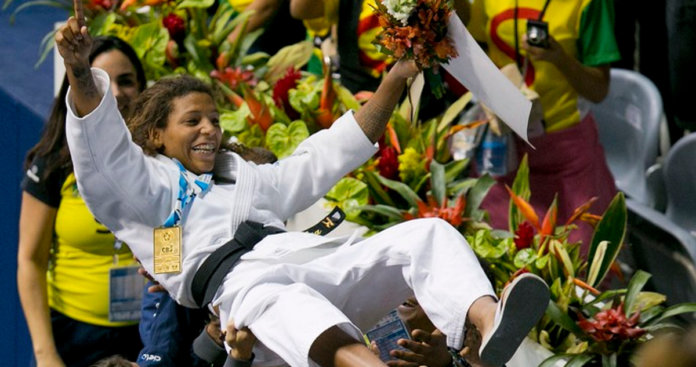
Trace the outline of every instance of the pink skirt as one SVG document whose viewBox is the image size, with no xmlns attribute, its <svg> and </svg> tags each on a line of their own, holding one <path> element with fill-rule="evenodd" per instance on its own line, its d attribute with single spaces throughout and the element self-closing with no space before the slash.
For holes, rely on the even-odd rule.
<svg viewBox="0 0 696 367">
<path fill-rule="evenodd" d="M 572 214 L 575 209 L 594 196 L 599 197 L 590 210 L 591 213 L 602 215 L 617 192 L 612 174 L 609 170 L 598 135 L 595 119 L 591 112 L 578 124 L 569 128 L 530 139 L 536 151 L 521 140 L 517 140 L 518 158 L 527 154 L 530 171 L 531 204 L 542 220 L 555 195 L 558 194 L 558 223 L 563 224 Z M 492 187 L 481 206 L 489 212 L 491 225 L 495 228 L 508 230 L 508 214 L 510 198 L 503 184 L 512 185 L 516 171 L 497 179 L 497 183 Z M 577 221 L 578 229 L 574 230 L 569 238 L 571 242 L 582 240 L 582 254 L 586 256 L 592 239 L 593 229 L 589 224 Z"/>
</svg>

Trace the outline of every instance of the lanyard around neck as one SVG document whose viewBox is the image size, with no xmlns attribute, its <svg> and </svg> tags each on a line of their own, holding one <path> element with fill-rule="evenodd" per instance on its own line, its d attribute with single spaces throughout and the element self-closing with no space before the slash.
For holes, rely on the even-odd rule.
<svg viewBox="0 0 696 367">
<path fill-rule="evenodd" d="M 210 188 L 212 176 L 212 173 L 206 173 L 198 176 L 188 171 L 178 160 L 174 159 L 174 161 L 178 166 L 180 171 L 179 182 L 179 187 L 175 209 L 168 217 L 163 225 L 165 227 L 171 227 L 176 225 L 183 220 L 184 215 L 184 211 L 193 201 L 197 195 L 205 192 Z"/>
</svg>

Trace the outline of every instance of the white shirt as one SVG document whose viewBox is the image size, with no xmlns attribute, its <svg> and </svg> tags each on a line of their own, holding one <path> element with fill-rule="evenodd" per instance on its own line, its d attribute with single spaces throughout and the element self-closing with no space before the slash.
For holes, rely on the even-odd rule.
<svg viewBox="0 0 696 367">
<path fill-rule="evenodd" d="M 322 196 L 342 177 L 356 168 L 375 153 L 376 147 L 365 135 L 350 111 L 339 119 L 329 129 L 320 131 L 303 142 L 291 156 L 271 165 L 257 165 L 245 161 L 235 154 L 222 154 L 216 162 L 216 174 L 235 179 L 235 184 L 214 183 L 206 193 L 195 198 L 182 222 L 183 232 L 183 253 L 182 272 L 177 274 L 153 274 L 153 229 L 160 226 L 174 209 L 179 185 L 179 168 L 170 158 L 160 155 L 153 157 L 145 155 L 140 147 L 133 142 L 109 87 L 109 77 L 104 71 L 94 68 L 92 72 L 98 89 L 104 94 L 98 108 L 82 118 L 75 116 L 70 90 L 66 98 L 68 108 L 66 133 L 80 192 L 92 213 L 120 239 L 126 242 L 148 272 L 167 288 L 174 299 L 185 306 L 195 307 L 190 291 L 190 283 L 201 262 L 213 251 L 232 238 L 238 224 L 247 219 L 282 228 L 284 220 L 309 206 Z M 305 233 L 288 233 L 267 237 L 242 259 L 280 259 L 292 261 L 300 253 L 311 255 L 311 251 L 298 251 L 326 243 L 329 239 Z"/>
</svg>

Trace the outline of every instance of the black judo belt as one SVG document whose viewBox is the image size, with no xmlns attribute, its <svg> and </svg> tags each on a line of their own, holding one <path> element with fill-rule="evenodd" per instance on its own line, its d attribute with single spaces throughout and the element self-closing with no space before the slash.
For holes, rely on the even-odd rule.
<svg viewBox="0 0 696 367">
<path fill-rule="evenodd" d="M 217 249 L 206 258 L 194 275 L 191 286 L 192 297 L 198 307 L 203 307 L 211 302 L 217 290 L 225 277 L 238 261 L 242 255 L 252 250 L 255 245 L 268 235 L 286 232 L 282 229 L 265 225 L 252 221 L 245 221 L 239 225 L 232 239 Z M 320 235 L 324 235 L 330 232 L 345 219 L 345 215 L 341 209 L 337 207 L 316 225 L 304 231 Z"/>
<path fill-rule="evenodd" d="M 242 255 L 252 250 L 255 245 L 268 235 L 280 233 L 285 231 L 276 227 L 264 226 L 263 224 L 251 221 L 245 221 L 239 225 L 234 235 L 234 238 L 223 245 L 210 254 L 196 272 L 193 278 L 191 286 L 191 290 L 193 298 L 198 307 L 203 307 L 212 301 L 215 293 L 225 277 Z"/>
</svg>

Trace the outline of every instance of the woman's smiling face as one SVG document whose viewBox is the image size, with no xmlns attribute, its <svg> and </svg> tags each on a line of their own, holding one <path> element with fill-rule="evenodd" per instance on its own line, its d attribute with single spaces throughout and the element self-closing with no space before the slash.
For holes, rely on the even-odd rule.
<svg viewBox="0 0 696 367">
<path fill-rule="evenodd" d="M 171 111 L 167 120 L 166 128 L 156 128 L 154 132 L 154 141 L 162 154 L 178 160 L 190 171 L 196 174 L 202 174 L 213 170 L 216 155 L 221 142 L 222 134 L 219 122 L 219 114 L 212 98 L 209 94 L 200 92 L 192 92 L 183 96 L 174 98 L 171 102 Z"/>
</svg>

